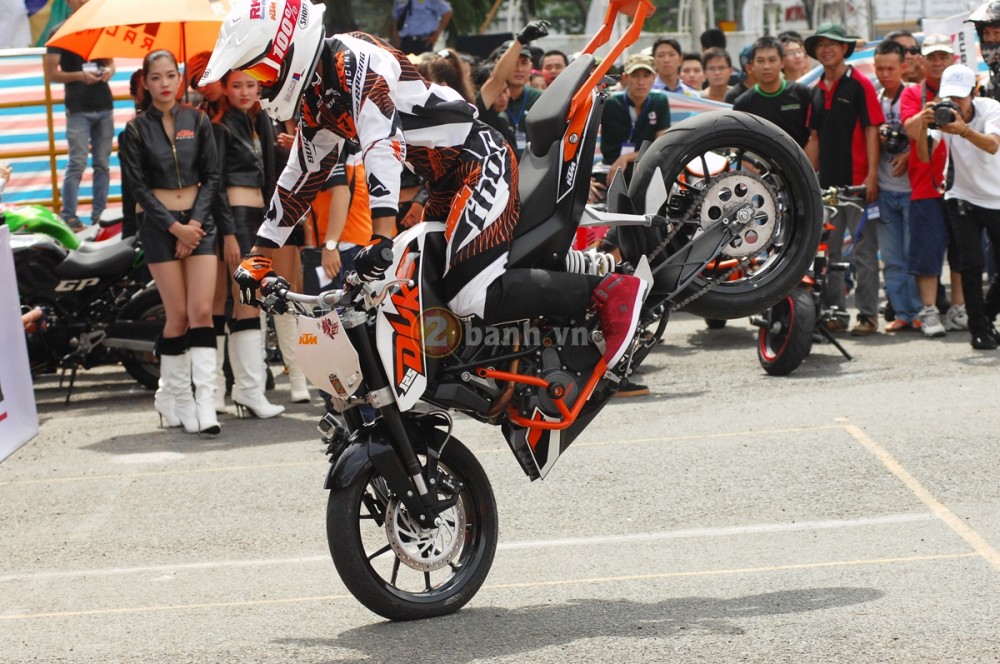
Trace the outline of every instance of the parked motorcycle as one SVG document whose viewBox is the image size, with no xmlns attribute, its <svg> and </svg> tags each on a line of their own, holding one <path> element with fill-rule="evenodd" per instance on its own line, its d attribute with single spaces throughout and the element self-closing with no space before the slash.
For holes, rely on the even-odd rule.
<svg viewBox="0 0 1000 664">
<path fill-rule="evenodd" d="M 71 397 L 78 369 L 121 362 L 129 375 L 148 388 L 155 388 L 159 377 L 158 360 L 154 355 L 154 343 L 161 331 L 165 317 L 161 299 L 155 285 L 138 280 L 136 276 L 144 266 L 142 251 L 133 238 L 112 242 L 82 242 L 56 214 L 39 206 L 23 206 L 0 209 L 0 222 L 10 227 L 17 282 L 22 308 L 42 307 L 44 319 L 27 338 L 29 361 L 33 375 L 62 371 L 69 374 L 67 404 Z"/>
<path fill-rule="evenodd" d="M 822 298 L 828 272 L 832 270 L 844 271 L 849 269 L 849 262 L 829 263 L 826 252 L 829 236 L 833 229 L 833 225 L 826 220 L 818 250 L 814 258 L 812 268 L 803 277 L 800 285 L 784 299 L 758 316 L 751 317 L 751 323 L 759 328 L 757 350 L 758 361 L 769 375 L 782 376 L 792 373 L 811 352 L 814 343 L 824 342 L 832 344 L 849 362 L 853 357 L 828 329 L 827 324 L 835 319 L 846 325 L 850 316 L 846 310 L 824 306 Z M 822 192 L 827 218 L 832 218 L 838 211 L 836 206 L 846 204 L 862 207 L 857 203 L 864 200 L 866 187 L 832 187 Z"/>
<path fill-rule="evenodd" d="M 564 327 L 543 317 L 493 328 L 476 319 L 461 321 L 447 310 L 440 289 L 446 249 L 445 224 L 425 221 L 399 234 L 393 243 L 392 265 L 382 280 L 363 285 L 350 275 L 347 288 L 311 297 L 291 292 L 283 281 L 266 280 L 263 307 L 278 312 L 291 308 L 299 323 L 298 361 L 312 384 L 330 393 L 347 426 L 341 428 L 332 412 L 319 423 L 331 460 L 326 532 L 333 561 L 346 587 L 366 608 L 393 621 L 419 619 L 455 612 L 476 594 L 492 565 L 498 537 L 498 513 L 490 481 L 476 458 L 452 433 L 452 411 L 500 427 L 518 463 L 531 480 L 545 477 L 565 450 L 616 393 L 621 375 L 638 366 L 656 335 L 642 328 L 633 341 L 624 370 L 610 371 L 603 361 L 603 342 L 596 315 L 591 311 Z M 802 150 L 777 127 L 757 117 L 735 113 L 710 113 L 682 122 L 642 149 L 630 187 L 618 178 L 609 186 L 607 211 L 586 207 L 596 135 L 606 94 L 605 74 L 627 44 L 633 44 L 653 6 L 649 0 L 611 0 L 602 30 L 548 88 L 527 117 L 528 144 L 519 166 L 521 212 L 508 258 L 510 268 L 541 268 L 599 274 L 615 271 L 633 273 L 649 284 L 641 325 L 664 324 L 666 312 L 681 307 L 711 318 L 736 318 L 759 312 L 787 296 L 805 271 L 818 243 L 822 214 L 818 183 Z M 606 255 L 582 255 L 569 249 L 579 224 L 619 226 L 623 264 Z M 634 17 L 631 26 L 599 65 L 592 54 L 608 40 L 619 12 Z M 718 157 L 728 166 L 715 176 L 706 164 L 701 177 L 678 178 L 689 162 Z M 377 408 L 377 418 L 366 422 L 362 405 Z M 710 269 L 712 262 L 731 261 L 732 268 Z"/>
</svg>

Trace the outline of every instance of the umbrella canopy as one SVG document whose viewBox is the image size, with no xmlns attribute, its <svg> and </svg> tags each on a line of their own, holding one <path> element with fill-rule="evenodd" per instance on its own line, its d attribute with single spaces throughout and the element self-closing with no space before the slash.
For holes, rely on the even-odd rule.
<svg viewBox="0 0 1000 664">
<path fill-rule="evenodd" d="M 134 0 L 90 0 L 66 20 L 46 44 L 76 53 L 89 60 L 118 57 L 127 58 L 141 58 L 153 50 L 168 49 L 182 62 L 190 55 L 214 49 L 222 21 L 232 6 L 234 0 L 171 0 L 167 2 L 142 2 Z"/>
</svg>

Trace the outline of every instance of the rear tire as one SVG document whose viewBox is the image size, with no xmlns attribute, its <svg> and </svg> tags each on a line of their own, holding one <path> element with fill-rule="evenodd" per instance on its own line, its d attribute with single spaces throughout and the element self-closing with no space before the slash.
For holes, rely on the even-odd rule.
<svg viewBox="0 0 1000 664">
<path fill-rule="evenodd" d="M 156 288 L 148 288 L 135 296 L 123 311 L 121 318 L 141 322 L 157 322 L 162 327 L 165 322 L 165 311 L 160 294 Z M 157 389 L 160 372 L 159 367 L 159 359 L 155 354 L 139 351 L 123 350 L 121 357 L 122 364 L 128 374 L 145 387 L 149 389 Z"/>
<path fill-rule="evenodd" d="M 811 351 L 816 324 L 816 307 L 811 293 L 802 288 L 797 288 L 789 295 L 765 313 L 763 317 L 769 323 L 769 327 L 760 327 L 758 334 L 758 359 L 765 371 L 771 375 L 780 376 L 788 375 L 798 367 Z"/>
<path fill-rule="evenodd" d="M 670 210 L 684 210 L 683 215 L 699 222 L 683 229 L 659 255 L 649 256 L 653 270 L 668 256 L 679 252 L 690 243 L 697 227 L 718 218 L 718 211 L 735 202 L 745 203 L 760 198 L 768 202 L 757 210 L 766 239 L 759 239 L 760 246 L 737 239 L 732 246 L 726 244 L 719 259 L 749 255 L 752 259 L 746 269 L 725 275 L 724 279 L 715 284 L 706 270 L 676 294 L 677 284 L 669 284 L 666 269 L 657 274 L 650 302 L 655 303 L 657 296 L 679 302 L 696 294 L 700 294 L 682 309 L 702 318 L 731 319 L 758 314 L 787 296 L 807 271 L 818 245 L 824 218 L 818 181 L 804 152 L 785 132 L 763 118 L 739 112 L 709 112 L 687 119 L 666 132 L 645 151 L 636 167 L 628 192 L 637 213 L 671 216 Z M 623 257 L 633 264 L 656 248 L 665 237 L 663 230 L 638 227 L 621 227 L 620 236 Z M 686 165 L 711 153 L 711 159 L 726 158 L 726 170 L 705 179 L 687 173 Z M 744 198 L 731 198 L 721 178 L 743 173 L 756 190 Z M 668 197 L 657 209 L 646 209 L 648 192 L 664 188 L 651 185 L 658 168 Z"/>
<path fill-rule="evenodd" d="M 430 530 L 406 529 L 409 522 L 406 509 L 390 491 L 386 482 L 373 466 L 348 488 L 330 491 L 327 512 L 327 529 L 329 548 L 340 577 L 354 597 L 373 612 L 392 621 L 416 620 L 454 613 L 471 600 L 483 583 L 492 565 L 498 538 L 498 523 L 495 500 L 488 478 L 475 456 L 456 439 L 451 438 L 445 446 L 439 464 L 441 470 L 463 485 L 458 505 L 441 513 L 446 525 Z M 423 463 L 426 458 L 426 441 L 414 440 L 414 448 Z M 439 498 L 447 495 L 443 482 L 438 482 Z M 423 564 L 436 568 L 429 571 L 418 569 Z"/>
</svg>

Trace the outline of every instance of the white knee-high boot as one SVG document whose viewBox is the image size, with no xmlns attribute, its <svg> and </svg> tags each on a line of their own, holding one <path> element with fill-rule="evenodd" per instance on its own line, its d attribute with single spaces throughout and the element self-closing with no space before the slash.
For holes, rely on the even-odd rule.
<svg viewBox="0 0 1000 664">
<path fill-rule="evenodd" d="M 283 412 L 285 407 L 269 403 L 264 394 L 265 383 L 264 362 L 261 353 L 261 331 L 258 318 L 231 321 L 229 339 L 229 356 L 234 375 L 234 382 L 231 397 L 239 417 L 246 417 L 250 415 L 259 418 L 272 418 Z"/>
<path fill-rule="evenodd" d="M 298 341 L 298 329 L 297 322 L 294 316 L 290 314 L 282 314 L 274 317 L 277 339 L 284 363 L 287 369 L 290 383 L 291 401 L 295 403 L 308 403 L 310 399 L 306 377 L 296 362 L 296 352 Z"/>
<path fill-rule="evenodd" d="M 217 436 L 221 431 L 221 427 L 217 419 L 215 405 L 216 378 L 217 374 L 216 341 L 214 329 L 210 327 L 189 329 L 191 365 L 191 376 L 194 387 L 194 397 L 199 433 Z"/>
<path fill-rule="evenodd" d="M 226 329 L 224 316 L 213 316 L 213 324 L 215 332 L 216 354 L 216 376 L 215 374 L 216 385 L 214 399 L 215 409 L 217 413 L 225 413 L 225 403 L 226 381 L 224 367 L 226 343 Z"/>
<path fill-rule="evenodd" d="M 181 337 L 161 339 L 159 344 L 160 360 L 160 384 L 154 399 L 155 408 L 169 426 L 182 426 L 186 433 L 197 433 L 199 429 L 191 383 L 191 358 L 188 349 L 188 339 L 186 335 Z"/>
</svg>

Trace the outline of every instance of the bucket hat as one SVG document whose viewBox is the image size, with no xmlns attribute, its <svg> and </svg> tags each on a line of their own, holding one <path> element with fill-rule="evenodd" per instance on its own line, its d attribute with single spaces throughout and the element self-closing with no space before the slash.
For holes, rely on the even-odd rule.
<svg viewBox="0 0 1000 664">
<path fill-rule="evenodd" d="M 844 57 L 848 57 L 854 52 L 857 41 L 859 37 L 847 34 L 843 26 L 832 23 L 823 23 L 817 28 L 816 32 L 805 40 L 804 46 L 807 53 L 810 57 L 815 58 L 815 47 L 819 40 L 824 38 L 830 40 L 848 44 L 848 48 Z"/>
</svg>

